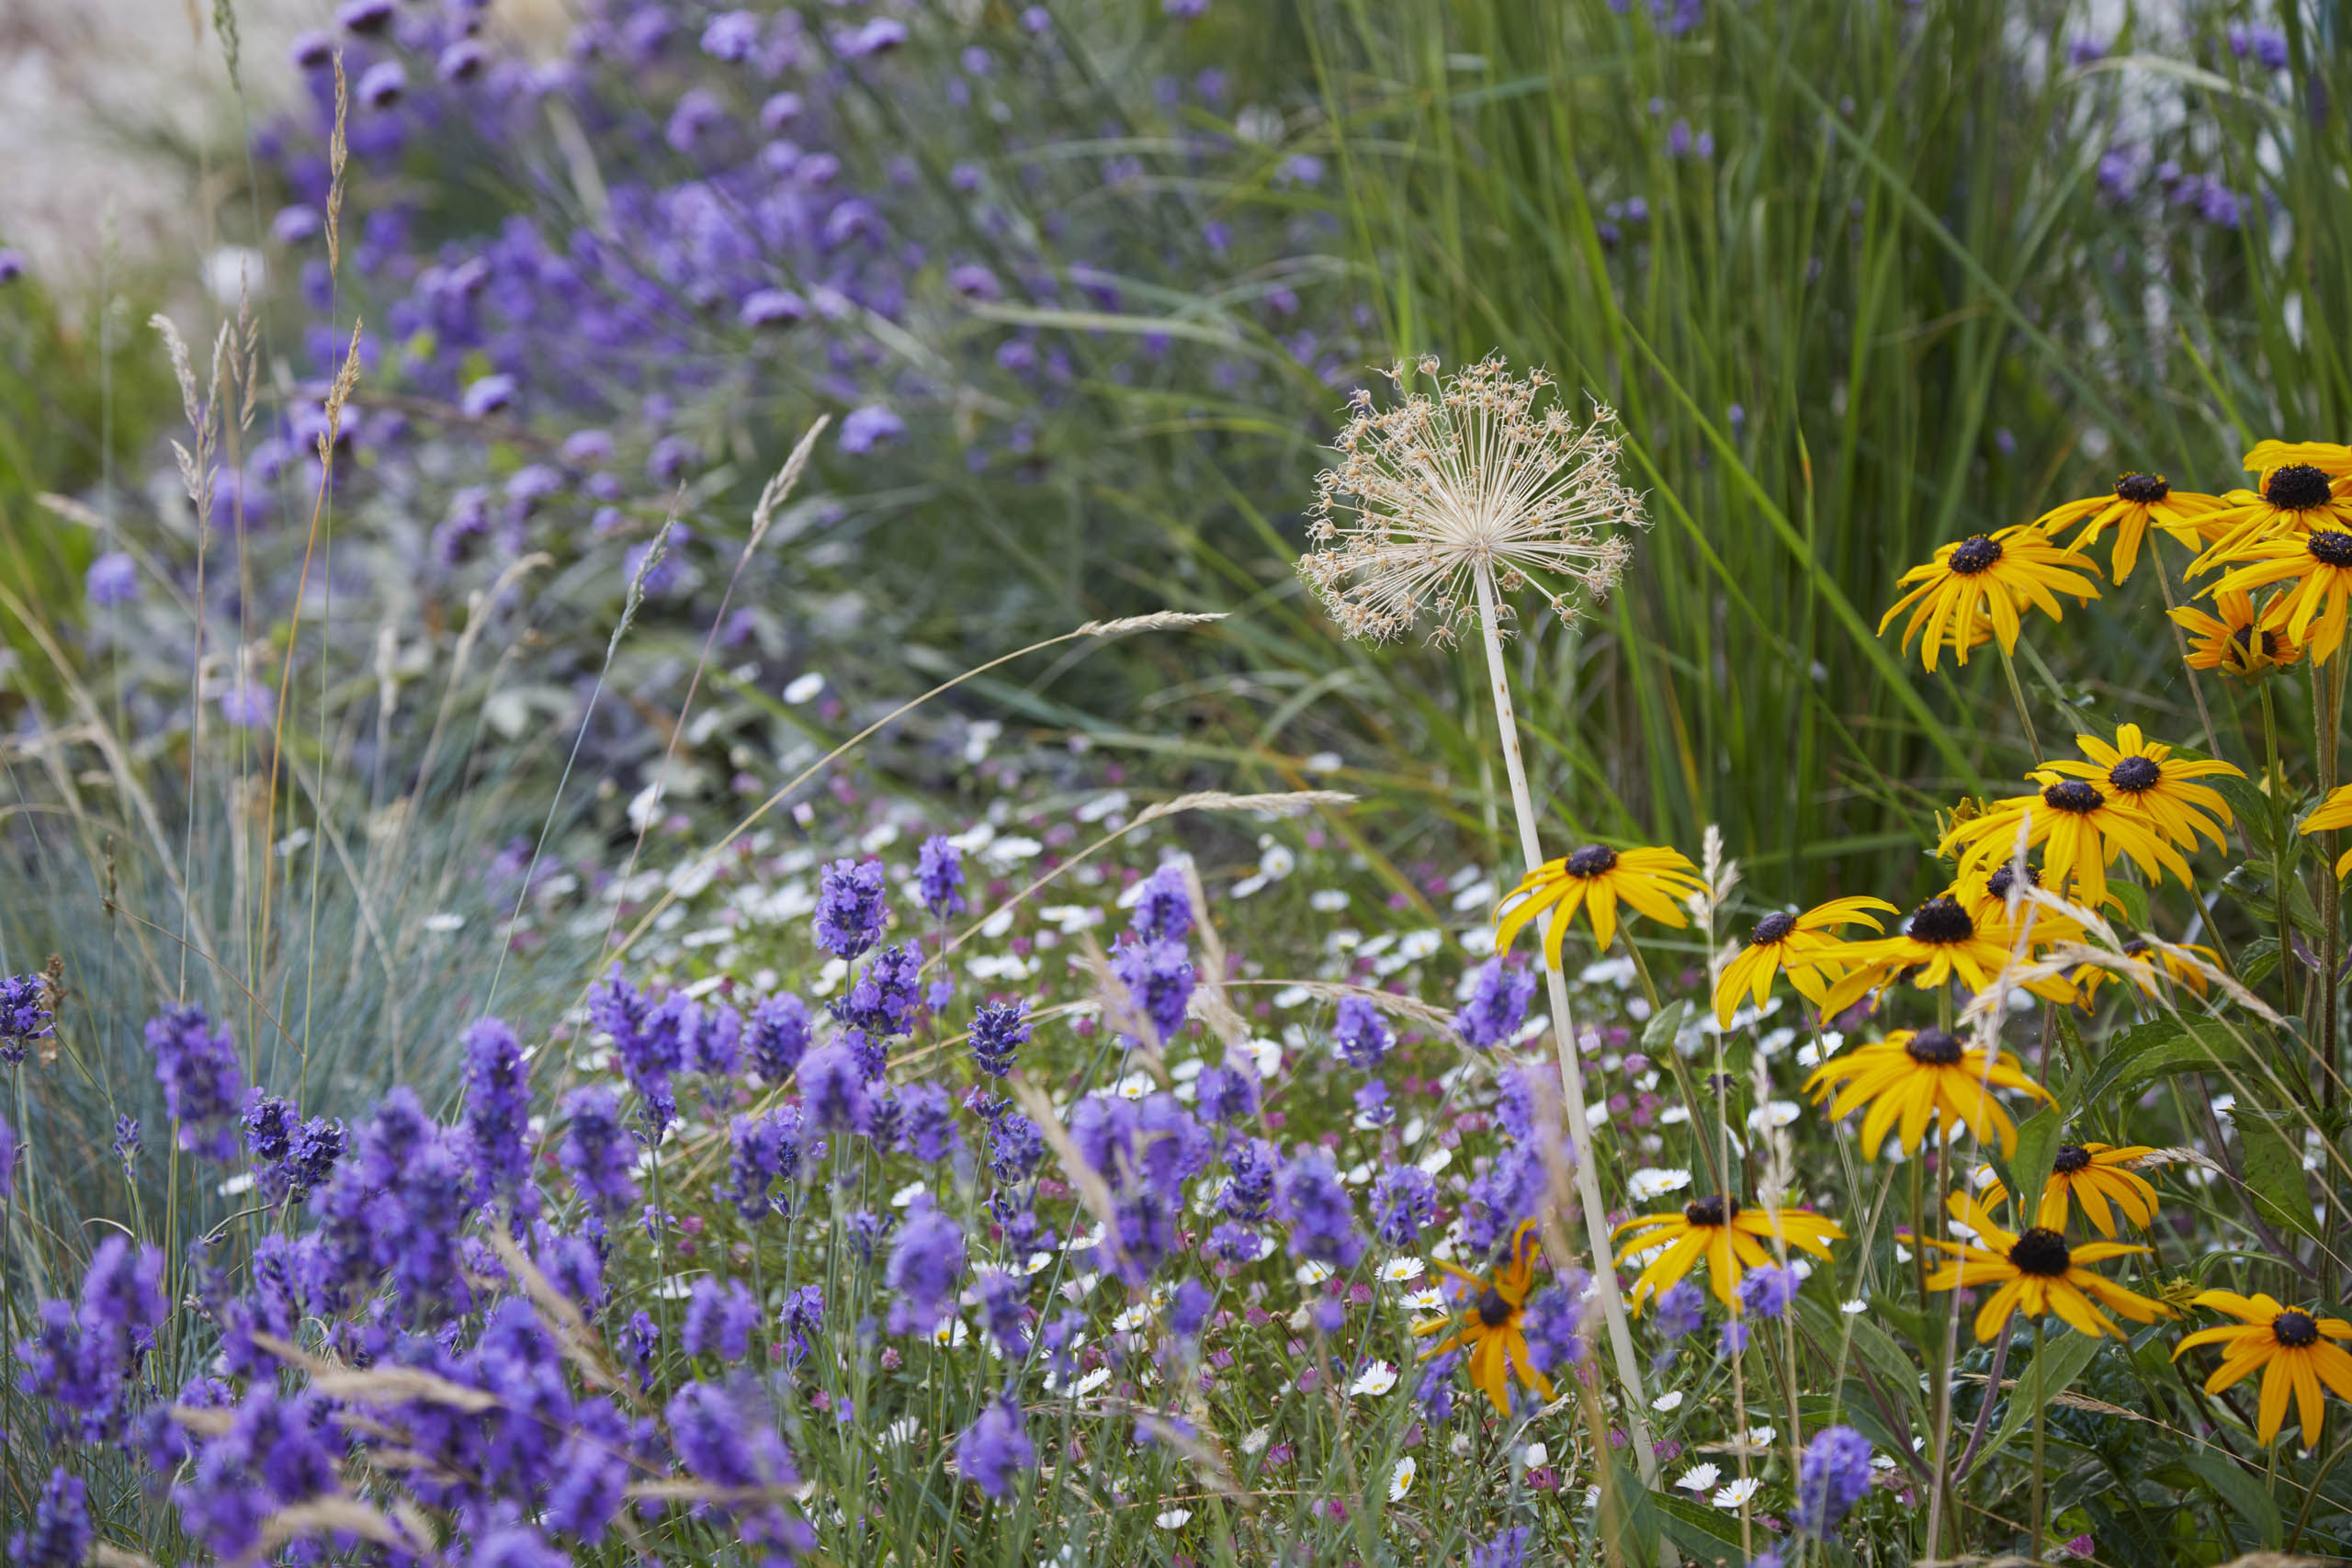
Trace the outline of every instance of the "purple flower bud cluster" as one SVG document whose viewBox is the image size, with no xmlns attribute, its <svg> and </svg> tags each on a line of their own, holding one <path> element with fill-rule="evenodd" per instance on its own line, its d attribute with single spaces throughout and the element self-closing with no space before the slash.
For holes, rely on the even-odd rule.
<svg viewBox="0 0 2352 1568">
<path fill-rule="evenodd" d="M 1401 1165 L 1385 1171 L 1374 1184 L 1372 1196 L 1374 1234 L 1387 1247 L 1403 1247 L 1414 1245 L 1435 1218 L 1435 1181 L 1429 1172 L 1415 1165 Z"/>
<path fill-rule="evenodd" d="M 797 1069 L 811 1041 L 808 1010 L 798 998 L 788 993 L 779 993 L 763 1000 L 753 1011 L 749 1027 L 747 1045 L 752 1066 L 763 1082 L 771 1086 L 783 1084 Z"/>
<path fill-rule="evenodd" d="M 1742 1277 L 1736 1292 L 1745 1310 L 1769 1319 L 1782 1317 L 1795 1300 L 1803 1281 L 1794 1269 L 1768 1264 L 1750 1270 Z"/>
<path fill-rule="evenodd" d="M 13 1533 L 8 1541 L 9 1561 L 28 1568 L 80 1568 L 87 1557 L 96 1533 L 89 1511 L 86 1487 L 79 1478 L 59 1466 L 43 1485 L 28 1528 Z"/>
<path fill-rule="evenodd" d="M 1035 1468 L 1035 1450 L 1025 1432 L 1018 1403 L 1008 1396 L 989 1403 L 979 1416 L 956 1438 L 956 1455 L 958 1472 L 991 1498 L 1003 1498 L 1011 1492 L 1015 1475 Z"/>
<path fill-rule="evenodd" d="M 1129 1004 L 1155 1032 L 1154 1045 L 1164 1048 L 1184 1023 L 1189 999 L 1195 984 L 1195 973 L 1184 945 L 1177 941 L 1134 937 L 1117 943 L 1110 955 L 1111 971 L 1127 988 Z"/>
<path fill-rule="evenodd" d="M 842 1000 L 834 1005 L 835 1015 L 849 1028 L 876 1040 L 907 1033 L 912 1029 L 922 1002 L 919 976 L 923 963 L 919 947 L 913 942 L 881 949 L 865 964 Z"/>
<path fill-rule="evenodd" d="M 732 1199 L 741 1218 L 752 1222 L 774 1213 L 789 1214 L 792 1207 L 792 1190 L 800 1171 L 803 1115 L 799 1107 L 786 1105 L 756 1115 L 738 1114 L 729 1123 L 729 1169 L 726 1195 Z"/>
<path fill-rule="evenodd" d="M 689 1358 L 711 1354 L 723 1362 L 739 1362 L 749 1353 L 751 1337 L 760 1325 L 762 1312 L 748 1289 L 739 1280 L 719 1281 L 707 1275 L 695 1280 L 689 1300 L 680 1343 Z"/>
<path fill-rule="evenodd" d="M 1328 1150 L 1302 1145 L 1283 1166 L 1276 1179 L 1273 1198 L 1274 1216 L 1290 1229 L 1290 1251 L 1295 1256 L 1342 1269 L 1352 1269 L 1362 1258 L 1365 1244 L 1356 1228 L 1353 1206 Z"/>
<path fill-rule="evenodd" d="M 893 1243 L 886 1269 L 885 1281 L 897 1294 L 888 1319 L 891 1333 L 928 1335 L 937 1328 L 952 1309 L 955 1293 L 966 1265 L 965 1237 L 953 1220 L 936 1208 L 927 1194 L 915 1198 Z"/>
<path fill-rule="evenodd" d="M 616 1097 L 606 1089 L 589 1087 L 574 1090 L 565 1098 L 561 1110 L 568 1127 L 559 1151 L 560 1163 L 571 1178 L 577 1193 L 595 1212 L 607 1217 L 636 1203 L 640 1192 L 634 1179 L 635 1145 L 624 1130 Z"/>
<path fill-rule="evenodd" d="M 340 1122 L 322 1117 L 302 1120 L 292 1100 L 267 1095 L 256 1087 L 249 1089 L 242 1119 L 247 1153 L 255 1164 L 258 1188 L 273 1204 L 301 1201 L 327 1181 L 347 1147 L 347 1133 Z M 138 1130 L 135 1122 L 129 1124 L 129 1145 L 135 1152 Z M 117 1142 L 119 1149 L 125 1140 L 119 1126 Z"/>
<path fill-rule="evenodd" d="M 28 1043 L 51 1037 L 53 1012 L 43 1005 L 47 999 L 46 980 L 37 974 L 0 977 L 0 1064 L 12 1065 L 23 1062 Z"/>
<path fill-rule="evenodd" d="M 1189 933 L 1194 919 L 1186 876 L 1180 863 L 1165 863 L 1143 882 L 1130 918 L 1131 927 L 1138 937 L 1148 942 L 1181 942 Z"/>
<path fill-rule="evenodd" d="M 244 1090 L 243 1074 L 232 1040 L 225 1028 L 216 1032 L 201 1009 L 179 1006 L 146 1022 L 144 1033 L 182 1150 L 225 1161 L 234 1157 Z"/>
<path fill-rule="evenodd" d="M 1001 1078 L 1011 1074 L 1019 1047 L 1029 1043 L 1033 1028 L 1027 1021 L 1025 1002 L 982 1004 L 976 1010 L 969 1032 L 974 1063 L 984 1075 Z"/>
<path fill-rule="evenodd" d="M 1370 1071 L 1377 1067 L 1394 1043 L 1394 1037 L 1375 1006 L 1363 997 L 1351 996 L 1342 998 L 1337 1006 L 1332 1035 L 1340 1058 L 1359 1070 Z"/>
<path fill-rule="evenodd" d="M 1825 1539 L 1869 1491 L 1872 1479 L 1871 1442 L 1853 1428 L 1841 1425 L 1823 1428 L 1808 1442 L 1800 1459 L 1795 1522 L 1801 1533 Z"/>
<path fill-rule="evenodd" d="M 14 1348 L 17 1360 L 26 1368 L 26 1387 L 36 1402 L 48 1406 L 50 1422 L 86 1442 L 115 1436 L 120 1426 L 128 1382 L 152 1346 L 165 1312 L 162 1255 L 152 1247 L 134 1247 L 120 1235 L 108 1235 L 93 1254 L 78 1302 L 43 1301 L 34 1310 L 35 1333 Z"/>
<path fill-rule="evenodd" d="M 1466 1043 L 1478 1050 L 1491 1050 L 1513 1041 L 1525 1020 L 1535 988 L 1535 976 L 1529 970 L 1495 957 L 1473 971 L 1468 997 L 1455 1017 L 1454 1025 Z"/>
<path fill-rule="evenodd" d="M 522 1201 L 530 1178 L 529 1129 L 530 1102 L 528 1069 L 514 1032 L 497 1018 L 483 1018 L 470 1024 L 463 1035 L 465 1100 L 464 1123 L 472 1149 L 480 1191 L 486 1197 L 496 1196 L 526 1215 L 536 1207 L 536 1192 L 528 1202 Z"/>
<path fill-rule="evenodd" d="M 1489 1252 L 1512 1235 L 1521 1222 L 1537 1214 L 1549 1181 L 1542 1154 L 1532 1143 L 1509 1146 L 1496 1156 L 1487 1169 L 1471 1181 L 1463 1209 L 1462 1223 L 1465 1244 L 1475 1252 Z"/>
<path fill-rule="evenodd" d="M 919 898 L 924 908 L 936 920 L 965 913 L 967 905 L 963 891 L 965 877 L 960 852 L 945 836 L 934 835 L 925 840 L 919 851 L 916 875 Z"/>
<path fill-rule="evenodd" d="M 879 861 L 854 862 L 842 859 L 822 867 L 814 921 L 815 940 L 820 947 L 843 960 L 854 961 L 879 942 L 887 918 L 884 867 Z"/>
</svg>

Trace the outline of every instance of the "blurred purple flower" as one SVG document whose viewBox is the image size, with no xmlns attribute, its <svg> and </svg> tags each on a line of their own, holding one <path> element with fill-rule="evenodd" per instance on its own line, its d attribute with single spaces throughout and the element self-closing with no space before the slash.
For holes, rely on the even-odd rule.
<svg viewBox="0 0 2352 1568">
<path fill-rule="evenodd" d="M 514 400 L 518 389 L 515 378 L 501 373 L 493 373 L 475 379 L 464 388 L 460 400 L 461 410 L 468 418 L 481 419 L 505 409 Z"/>
<path fill-rule="evenodd" d="M 706 25 L 700 39 L 700 47 L 706 54 L 719 61 L 733 63 L 748 60 L 759 45 L 761 18 L 752 11 L 738 9 L 718 13 Z"/>
<path fill-rule="evenodd" d="M 201 1008 L 176 1006 L 145 1023 L 145 1041 L 155 1060 L 155 1075 L 164 1090 L 167 1107 L 177 1129 L 178 1147 L 221 1160 L 234 1158 L 237 1128 L 244 1089 L 242 1070 L 231 1035 L 225 1028 L 215 1031 Z"/>
<path fill-rule="evenodd" d="M 362 106 L 373 109 L 382 109 L 396 104 L 405 93 L 409 82 L 405 67 L 396 61 L 384 61 L 371 66 L 362 73 L 354 90 L 354 96 Z"/>
<path fill-rule="evenodd" d="M 978 1418 L 956 1440 L 956 1471 L 990 1498 L 1003 1498 L 1011 1490 L 1014 1475 L 1035 1467 L 1035 1451 L 1024 1430 L 1017 1402 L 1009 1396 L 991 1401 Z"/>
<path fill-rule="evenodd" d="M 840 450 L 854 455 L 864 455 L 904 434 L 906 427 L 902 419 L 885 405 L 869 404 L 853 411 L 842 421 L 839 441 Z"/>
</svg>

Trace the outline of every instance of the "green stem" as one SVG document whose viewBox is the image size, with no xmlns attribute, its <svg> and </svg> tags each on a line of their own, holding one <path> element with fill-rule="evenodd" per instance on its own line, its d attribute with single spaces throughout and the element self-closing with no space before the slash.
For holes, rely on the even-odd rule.
<svg viewBox="0 0 2352 1568">
<path fill-rule="evenodd" d="M 2037 731 L 2017 671 L 2013 654 L 2007 647 L 1998 645 L 2002 665 L 2008 688 L 2025 733 L 2029 748 L 2036 767 L 2040 764 L 2042 755 Z"/>
<path fill-rule="evenodd" d="M 2286 809 L 2286 782 L 2279 758 L 2278 727 L 2270 677 L 2264 677 L 2257 684 L 2265 737 L 2267 759 L 2267 795 L 2270 814 L 2272 889 L 2278 947 L 2278 967 L 2282 979 L 2287 1012 L 2297 1013 L 2297 974 L 2291 948 L 2288 887 L 2284 866 L 2287 841 Z"/>
<path fill-rule="evenodd" d="M 2043 1321 L 2038 1316 L 2034 1319 L 2033 1382 L 2034 1415 L 2031 1499 L 2030 1517 L 2029 1555 L 2036 1563 L 2041 1562 L 2044 1529 L 2044 1471 L 2047 1406 L 2043 1357 Z M 1990 1399 L 1996 1391 L 1988 1388 L 1986 1398 Z"/>
</svg>

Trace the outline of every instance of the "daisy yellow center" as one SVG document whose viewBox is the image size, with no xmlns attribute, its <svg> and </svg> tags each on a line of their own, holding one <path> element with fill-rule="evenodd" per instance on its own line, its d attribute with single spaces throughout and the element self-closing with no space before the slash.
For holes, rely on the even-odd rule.
<svg viewBox="0 0 2352 1568">
<path fill-rule="evenodd" d="M 2306 549 L 2312 558 L 2323 565 L 2333 568 L 2352 567 L 2352 535 L 2340 531 L 2329 530 L 2313 533 L 2307 541 Z"/>
<path fill-rule="evenodd" d="M 1796 915 L 1784 911 L 1777 911 L 1766 916 L 1755 924 L 1750 942 L 1757 946 L 1768 946 L 1782 941 L 1795 927 L 1797 919 Z"/>
<path fill-rule="evenodd" d="M 2052 1168 L 2054 1174 L 2064 1175 L 2075 1173 L 2091 1165 L 2091 1154 L 2080 1145 L 2062 1145 L 2055 1154 Z"/>
<path fill-rule="evenodd" d="M 1684 1216 L 1687 1224 L 1695 1226 L 1724 1226 L 1740 1211 L 1736 1201 L 1720 1194 L 1692 1200 L 1685 1206 Z"/>
<path fill-rule="evenodd" d="M 2109 782 L 2119 790 L 2128 794 L 2138 794 L 2156 786 L 2162 780 L 2162 771 L 2160 765 L 2145 756 L 2132 755 L 2122 758 L 2109 773 Z"/>
<path fill-rule="evenodd" d="M 2060 1278 L 2067 1273 L 2071 1266 L 2071 1253 L 2063 1236 L 2054 1231 L 2038 1226 L 2024 1232 L 2007 1252 L 2008 1261 L 2023 1274 L 2047 1278 Z"/>
<path fill-rule="evenodd" d="M 2165 476 L 2132 473 L 2121 476 L 2116 484 L 2115 492 L 2119 499 L 2145 505 L 2164 500 L 2169 493 L 2168 483 Z"/>
<path fill-rule="evenodd" d="M 1948 1066 L 1957 1065 L 1964 1055 L 1964 1046 L 1957 1037 L 1942 1030 L 1930 1028 L 1917 1032 L 1905 1045 L 1905 1054 L 1915 1062 L 1928 1066 Z"/>
<path fill-rule="evenodd" d="M 1566 858 L 1565 870 L 1567 874 L 1581 879 L 1591 879 L 1601 875 L 1613 869 L 1618 861 L 1617 852 L 1604 845 L 1592 844 L 1580 848 Z"/>
<path fill-rule="evenodd" d="M 2079 780 L 2066 780 L 2045 788 L 2041 795 L 2046 804 L 2055 810 L 2080 815 L 2094 812 L 2106 803 L 2104 795 L 2093 784 Z"/>
<path fill-rule="evenodd" d="M 2265 490 L 2265 499 L 2280 510 L 2305 510 L 2321 506 L 2330 499 L 2331 491 L 2330 479 L 2324 471 L 2311 465 L 2296 464 L 2280 468 L 2272 474 Z"/>
<path fill-rule="evenodd" d="M 2280 1346 L 2292 1349 L 2312 1346 L 2318 1338 L 2317 1323 L 2311 1314 L 2296 1309 L 2290 1309 L 2279 1314 L 2274 1318 L 2271 1326 L 2275 1337 Z"/>
<path fill-rule="evenodd" d="M 1967 942 L 1975 936 L 1974 921 L 1957 901 L 1947 896 L 1939 896 L 1925 902 L 1915 910 L 1906 927 L 1906 932 L 1914 941 L 1933 945 L 1948 945 Z"/>
<path fill-rule="evenodd" d="M 1991 569 L 2002 558 L 2003 549 L 2001 545 L 1988 536 L 1980 535 L 1969 538 L 1953 547 L 1947 562 L 1949 570 L 1956 575 L 1975 576 Z"/>
<path fill-rule="evenodd" d="M 1508 1301 L 1491 1284 L 1483 1289 L 1476 1300 L 1476 1310 L 1480 1323 L 1489 1329 L 1502 1327 L 1510 1319 L 1513 1310 Z"/>
</svg>

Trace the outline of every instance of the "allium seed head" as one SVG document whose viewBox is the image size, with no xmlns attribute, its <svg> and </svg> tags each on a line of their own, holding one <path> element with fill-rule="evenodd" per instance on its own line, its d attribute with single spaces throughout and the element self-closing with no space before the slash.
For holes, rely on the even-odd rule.
<svg viewBox="0 0 2352 1568">
<path fill-rule="evenodd" d="M 1375 641 L 1392 639 L 1426 616 L 1436 639 L 1445 641 L 1477 614 L 1477 575 L 1489 572 L 1503 593 L 1532 583 L 1564 620 L 1576 615 L 1579 598 L 1603 595 L 1621 573 L 1631 546 L 1612 529 L 1644 525 L 1638 498 L 1616 480 L 1612 412 L 1596 405 L 1592 423 L 1579 426 L 1556 400 L 1537 408 L 1552 382 L 1541 369 L 1520 380 L 1494 355 L 1441 380 L 1436 358 L 1385 371 L 1404 396 L 1385 409 L 1360 389 L 1335 444 L 1339 463 L 1319 475 L 1301 571 L 1346 635 Z M 1437 381 L 1435 391 L 1407 390 L 1417 376 Z"/>
</svg>

